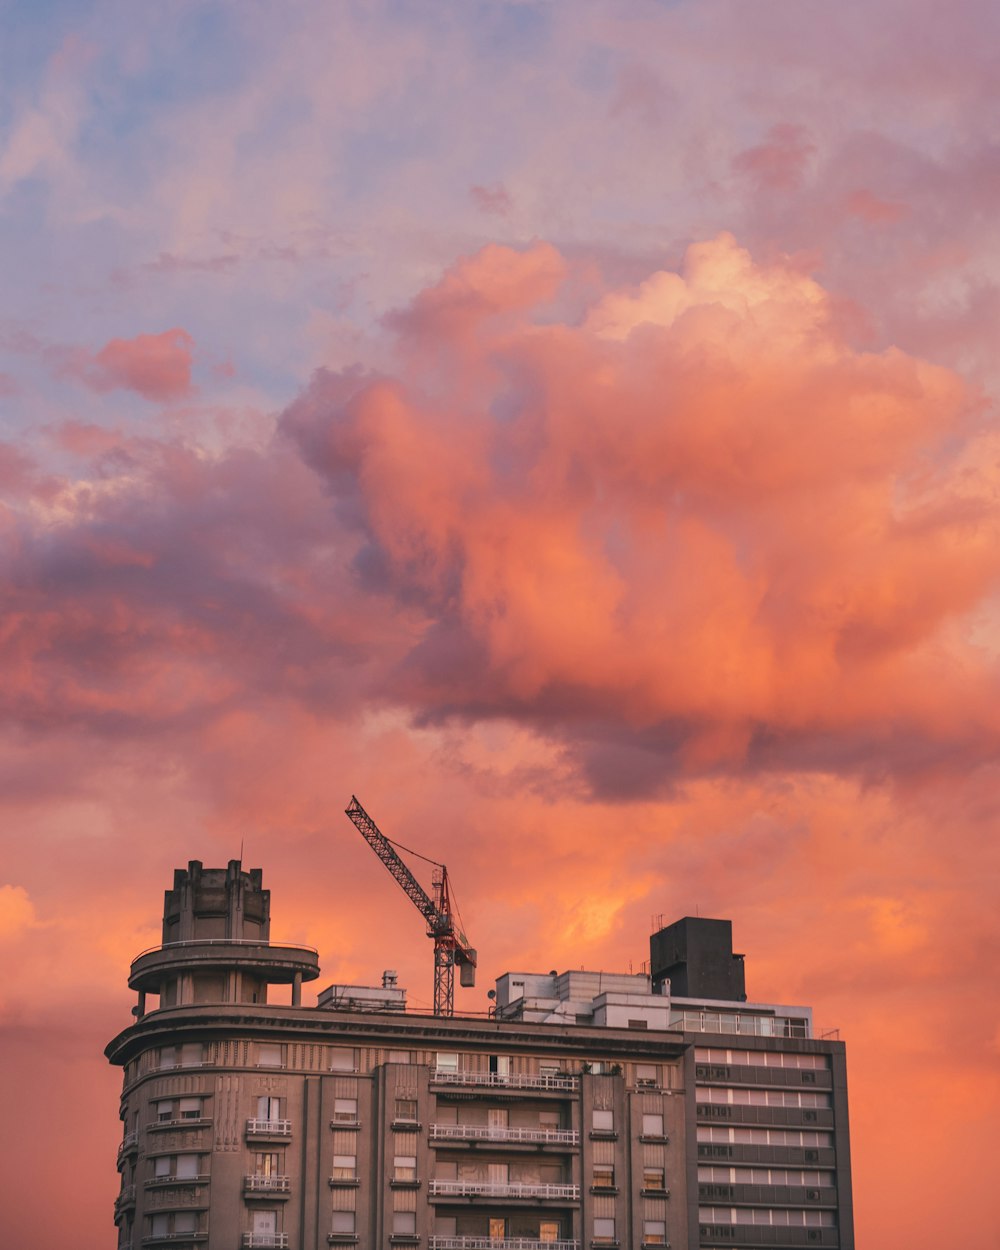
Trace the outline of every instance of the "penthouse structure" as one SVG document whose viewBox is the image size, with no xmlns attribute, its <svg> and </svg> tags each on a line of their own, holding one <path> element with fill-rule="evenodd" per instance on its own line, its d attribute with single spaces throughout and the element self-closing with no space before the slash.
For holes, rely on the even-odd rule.
<svg viewBox="0 0 1000 1250">
<path fill-rule="evenodd" d="M 853 1248 L 845 1056 L 840 1040 L 814 1037 L 810 1009 L 746 1001 L 742 956 L 733 954 L 730 922 L 687 917 L 653 934 L 648 974 L 507 972 L 499 978 L 489 1014 L 445 1017 L 411 1013 L 391 971 L 377 987 L 329 986 L 312 1006 L 301 1006 L 301 985 L 320 976 L 316 951 L 270 941 L 269 898 L 259 870 L 207 869 L 193 860 L 165 894 L 163 944 L 132 961 L 133 1023 L 105 1048 L 109 1061 L 122 1067 L 120 1190 L 115 1206 L 118 1249 L 228 1250 L 423 1247 L 427 1250 L 523 1250 L 669 1246 L 705 1250 L 735 1247 Z M 268 1001 L 283 984 L 285 1003 Z"/>
</svg>

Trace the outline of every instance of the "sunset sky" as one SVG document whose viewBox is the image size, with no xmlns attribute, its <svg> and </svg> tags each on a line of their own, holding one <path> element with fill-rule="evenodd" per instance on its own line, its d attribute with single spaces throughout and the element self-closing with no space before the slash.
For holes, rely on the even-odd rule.
<svg viewBox="0 0 1000 1250">
<path fill-rule="evenodd" d="M 282 2 L 39 0 L 3 6 L 0 30 L 0 517 L 3 543 L 0 931 L 0 1058 L 19 1073 L 5 1101 L 16 1189 L 4 1212 L 5 1245 L 112 1247 L 119 1077 L 102 1048 L 129 1021 L 128 960 L 158 940 L 162 895 L 176 866 L 243 856 L 272 890 L 272 937 L 319 947 L 322 980 L 370 983 L 395 966 L 415 1008 L 431 1001 L 431 952 L 420 919 L 342 813 L 354 793 L 388 834 L 447 863 L 481 973 L 458 1007 L 482 1011 L 493 979 L 509 968 L 639 970 L 653 917 L 731 917 L 751 999 L 813 1005 L 817 1027 L 847 1041 L 858 1250 L 984 1248 L 1000 1224 L 995 1185 L 972 1199 L 967 1178 L 995 1155 L 999 1110 L 1000 749 L 1000 13 L 994 0 L 763 0 L 337 0 Z"/>
</svg>

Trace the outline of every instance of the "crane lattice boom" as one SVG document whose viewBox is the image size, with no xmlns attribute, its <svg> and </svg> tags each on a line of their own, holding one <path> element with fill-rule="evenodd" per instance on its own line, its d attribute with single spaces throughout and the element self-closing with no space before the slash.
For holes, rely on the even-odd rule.
<svg viewBox="0 0 1000 1250">
<path fill-rule="evenodd" d="M 454 1015 L 454 966 L 460 964 L 462 985 L 474 985 L 477 952 L 469 946 L 464 934 L 456 928 L 451 907 L 447 868 L 442 864 L 436 864 L 433 876 L 434 898 L 428 895 L 392 845 L 358 801 L 355 795 L 345 812 L 398 883 L 424 917 L 428 926 L 428 935 L 434 939 L 434 1015 Z"/>
</svg>

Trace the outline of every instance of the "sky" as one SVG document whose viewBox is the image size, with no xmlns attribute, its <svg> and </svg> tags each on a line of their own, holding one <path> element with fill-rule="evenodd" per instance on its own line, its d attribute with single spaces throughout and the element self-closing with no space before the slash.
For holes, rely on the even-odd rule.
<svg viewBox="0 0 1000 1250">
<path fill-rule="evenodd" d="M 640 969 L 652 925 L 692 913 L 732 919 L 752 999 L 813 1005 L 818 1032 L 838 1030 L 848 1049 L 858 1250 L 978 1245 L 1000 1222 L 995 1192 L 969 1199 L 969 1161 L 991 1157 L 1000 1107 L 998 748 L 1000 744 L 1000 234 L 1000 17 L 992 0 L 815 3 L 731 0 L 304 0 L 295 4 L 49 0 L 0 12 L 0 754 L 3 854 L 0 876 L 0 1060 L 19 1074 L 6 1104 L 19 1126 L 4 1236 L 37 1247 L 112 1245 L 119 1078 L 101 1052 L 129 1019 L 128 961 L 158 940 L 163 891 L 187 860 L 260 866 L 272 894 L 272 937 L 319 947 L 321 980 L 370 983 L 394 966 L 416 1009 L 431 1002 L 431 952 L 420 919 L 342 813 L 355 793 L 387 834 L 447 864 L 481 974 L 458 1008 L 481 1012 L 492 979 L 509 969 Z"/>
</svg>

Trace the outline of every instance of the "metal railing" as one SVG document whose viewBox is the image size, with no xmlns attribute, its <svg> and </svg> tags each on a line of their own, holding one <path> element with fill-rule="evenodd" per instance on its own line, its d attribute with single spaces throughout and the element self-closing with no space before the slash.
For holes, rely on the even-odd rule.
<svg viewBox="0 0 1000 1250">
<path fill-rule="evenodd" d="M 284 1175 L 246 1174 L 244 1178 L 244 1187 L 246 1191 L 266 1193 L 284 1193 L 290 1191 L 290 1176 Z"/>
<path fill-rule="evenodd" d="M 270 942 L 267 938 L 253 939 L 223 939 L 198 939 L 169 942 L 143 950 L 132 959 L 133 963 L 144 956 L 161 951 L 190 947 L 213 946 L 250 946 L 263 947 L 278 950 L 306 952 L 318 956 L 318 949 L 300 944 Z"/>
<path fill-rule="evenodd" d="M 150 1188 L 174 1185 L 195 1184 L 207 1184 L 210 1179 L 209 1174 L 198 1174 L 192 1175 L 158 1175 L 144 1181 L 144 1188 Z"/>
<path fill-rule="evenodd" d="M 430 1073 L 431 1082 L 461 1085 L 564 1091 L 577 1089 L 579 1085 L 579 1078 L 574 1076 L 541 1074 L 519 1074 L 467 1071 L 453 1071 L 436 1069 Z"/>
<path fill-rule="evenodd" d="M 573 1184 L 549 1184 L 526 1182 L 482 1182 L 462 1180 L 430 1180 L 429 1185 L 430 1196 L 477 1196 L 519 1198 L 568 1199 L 575 1200 L 579 1198 L 580 1186 Z"/>
<path fill-rule="evenodd" d="M 136 1199 L 136 1187 L 133 1183 L 127 1186 L 123 1186 L 116 1198 L 115 1203 L 116 1208 L 121 1208 L 134 1203 Z"/>
<path fill-rule="evenodd" d="M 168 1130 L 183 1128 L 197 1128 L 204 1127 L 211 1123 L 210 1117 L 199 1116 L 195 1117 L 189 1117 L 151 1121 L 146 1126 L 147 1131 Z"/>
<path fill-rule="evenodd" d="M 242 1244 L 244 1250 L 279 1250 L 289 1247 L 289 1235 L 285 1233 L 243 1233 Z"/>
<path fill-rule="evenodd" d="M 578 1145 L 580 1138 L 578 1130 L 516 1127 L 496 1127 L 485 1125 L 457 1124 L 432 1124 L 429 1128 L 429 1139 L 434 1140 L 485 1140 L 503 1142 Z"/>
<path fill-rule="evenodd" d="M 206 1241 L 208 1236 L 207 1231 L 203 1230 L 183 1231 L 157 1233 L 152 1233 L 142 1238 L 142 1245 L 158 1245 L 164 1243 L 202 1241 Z"/>
<path fill-rule="evenodd" d="M 466 1235 L 452 1236 L 432 1235 L 428 1241 L 428 1250 L 580 1250 L 580 1241 L 573 1239 L 544 1240 L 530 1237 L 499 1238 L 487 1236 Z"/>
<path fill-rule="evenodd" d="M 251 1118 L 247 1120 L 246 1133 L 251 1134 L 278 1136 L 291 1136 L 291 1121 L 287 1119 L 269 1119 Z"/>
<path fill-rule="evenodd" d="M 137 1149 L 138 1145 L 138 1131 L 133 1131 L 126 1134 L 119 1145 L 116 1158 L 120 1161 L 122 1157 L 132 1149 Z"/>
</svg>

